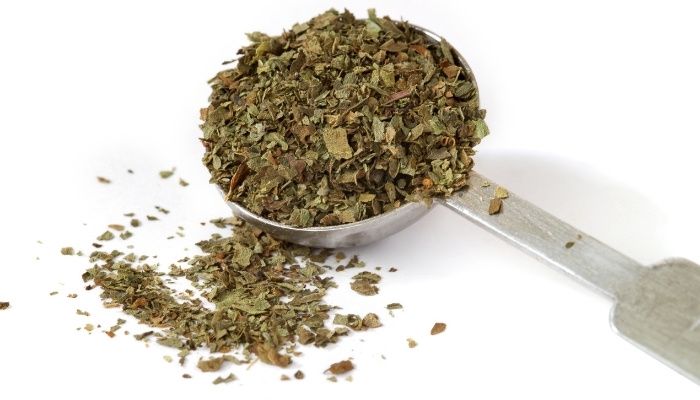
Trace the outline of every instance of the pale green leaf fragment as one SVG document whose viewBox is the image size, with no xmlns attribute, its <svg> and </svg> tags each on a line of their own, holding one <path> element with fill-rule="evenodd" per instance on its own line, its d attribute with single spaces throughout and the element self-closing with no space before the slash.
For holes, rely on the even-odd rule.
<svg viewBox="0 0 700 400">
<path fill-rule="evenodd" d="M 475 129 L 474 130 L 474 137 L 478 138 L 480 140 L 487 136 L 489 134 L 489 130 L 488 127 L 483 119 L 479 119 L 471 122 L 473 125 Z"/>
<path fill-rule="evenodd" d="M 234 253 L 233 260 L 238 264 L 244 267 L 249 266 L 251 262 L 250 260 L 253 254 L 253 250 L 249 248 L 238 243 L 236 243 L 234 247 Z"/>
<path fill-rule="evenodd" d="M 376 142 L 380 142 L 384 141 L 385 137 L 385 123 L 381 121 L 376 115 L 373 119 L 372 124 L 372 132 L 374 137 L 374 141 Z"/>
<path fill-rule="evenodd" d="M 339 159 L 348 159 L 352 157 L 353 151 L 348 141 L 346 128 L 330 128 L 323 131 L 323 140 L 330 154 Z"/>
</svg>

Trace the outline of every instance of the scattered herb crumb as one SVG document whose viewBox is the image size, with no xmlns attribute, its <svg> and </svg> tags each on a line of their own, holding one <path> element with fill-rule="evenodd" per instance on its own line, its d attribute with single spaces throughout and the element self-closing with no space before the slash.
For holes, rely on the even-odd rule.
<svg viewBox="0 0 700 400">
<path fill-rule="evenodd" d="M 113 230 L 118 231 L 122 231 L 126 228 L 122 225 L 118 224 L 109 224 L 108 227 Z"/>
<path fill-rule="evenodd" d="M 141 226 L 141 221 L 138 219 L 134 218 L 130 220 L 130 225 L 135 228 Z"/>
<path fill-rule="evenodd" d="M 111 180 L 107 178 L 101 176 L 97 176 L 97 179 L 99 183 L 106 184 L 110 184 L 111 182 Z"/>
<path fill-rule="evenodd" d="M 214 357 L 216 358 L 211 358 L 207 360 L 200 359 L 197 366 L 201 371 L 206 372 L 214 372 L 219 370 L 222 366 L 225 360 L 225 357 Z"/>
<path fill-rule="evenodd" d="M 158 217 L 150 215 L 147 215 L 146 217 L 148 221 L 154 221 L 159 220 Z"/>
<path fill-rule="evenodd" d="M 417 342 L 413 339 L 411 338 L 407 338 L 408 347 L 411 348 L 415 348 L 417 346 Z"/>
<path fill-rule="evenodd" d="M 181 177 L 179 180 L 179 185 L 183 187 L 185 187 L 189 186 L 189 183 L 183 179 Z"/>
<path fill-rule="evenodd" d="M 0 310 L 4 310 L 9 308 L 10 306 L 10 302 L 0 302 Z"/>
<path fill-rule="evenodd" d="M 77 298 L 78 295 L 75 293 L 70 293 L 72 294 L 68 294 L 67 297 L 70 298 Z"/>
<path fill-rule="evenodd" d="M 379 288 L 375 285 L 381 280 L 381 276 L 375 273 L 364 271 L 359 273 L 352 277 L 351 289 L 360 294 L 367 296 L 375 295 L 379 292 Z"/>
<path fill-rule="evenodd" d="M 164 355 L 163 358 L 167 363 L 171 363 L 173 360 L 172 356 L 168 355 Z"/>
<path fill-rule="evenodd" d="M 182 375 L 182 378 L 186 379 L 190 379 L 192 378 L 190 374 L 185 373 L 185 374 Z"/>
<path fill-rule="evenodd" d="M 75 254 L 75 252 L 73 248 L 71 247 L 63 247 L 61 250 L 61 254 L 64 255 L 69 255 L 71 256 Z"/>
<path fill-rule="evenodd" d="M 154 334 L 154 331 L 147 331 L 140 334 L 135 334 L 133 335 L 136 340 L 141 341 Z"/>
<path fill-rule="evenodd" d="M 50 296 L 54 296 L 54 295 L 58 294 L 58 291 L 53 291 L 49 293 Z"/>
<path fill-rule="evenodd" d="M 233 381 L 237 379 L 235 375 L 232 373 L 225 377 L 217 377 L 213 382 L 213 384 L 217 385 L 223 383 L 228 383 Z"/>
<path fill-rule="evenodd" d="M 509 194 L 509 193 L 505 188 L 498 186 L 495 190 L 495 194 L 494 194 L 496 198 L 504 199 L 508 198 Z"/>
<path fill-rule="evenodd" d="M 280 380 L 283 381 L 289 381 L 290 379 L 289 375 L 283 374 L 280 376 Z"/>
<path fill-rule="evenodd" d="M 376 328 L 382 326 L 382 325 L 377 314 L 373 313 L 369 313 L 362 319 L 362 323 L 363 327 L 370 328 Z"/>
<path fill-rule="evenodd" d="M 436 322 L 430 331 L 431 335 L 436 335 L 441 333 L 445 331 L 446 327 L 446 324 L 441 322 Z"/>
<path fill-rule="evenodd" d="M 502 199 L 497 197 L 490 200 L 488 211 L 489 215 L 492 215 L 500 213 L 502 206 Z"/>
<path fill-rule="evenodd" d="M 330 365 L 330 367 L 326 370 L 328 371 L 335 375 L 343 374 L 348 372 L 354 369 L 354 367 L 353 363 L 349 360 L 343 360 L 338 362 L 337 362 Z"/>
<path fill-rule="evenodd" d="M 163 179 L 167 179 L 171 177 L 174 173 L 175 172 L 175 168 L 174 168 L 170 170 L 163 170 L 159 172 L 160 177 Z"/>
<path fill-rule="evenodd" d="M 110 231 L 105 231 L 104 233 L 97 237 L 97 240 L 100 241 L 108 241 L 114 239 L 114 234 Z"/>
<path fill-rule="evenodd" d="M 78 309 L 77 308 L 76 313 L 77 315 L 86 316 L 90 316 L 90 314 L 89 312 Z"/>
<path fill-rule="evenodd" d="M 304 379 L 305 375 L 304 374 L 301 370 L 297 370 L 294 374 L 294 378 L 298 380 Z"/>
<path fill-rule="evenodd" d="M 571 241 L 570 241 L 566 243 L 565 246 L 566 249 L 569 249 L 575 245 L 575 242 Z"/>
<path fill-rule="evenodd" d="M 92 332 L 94 329 L 94 325 L 89 323 L 87 323 L 86 325 L 85 323 L 84 329 L 89 332 Z"/>
<path fill-rule="evenodd" d="M 398 303 L 391 303 L 387 305 L 386 308 L 390 310 L 402 309 L 403 308 L 402 304 Z"/>
</svg>

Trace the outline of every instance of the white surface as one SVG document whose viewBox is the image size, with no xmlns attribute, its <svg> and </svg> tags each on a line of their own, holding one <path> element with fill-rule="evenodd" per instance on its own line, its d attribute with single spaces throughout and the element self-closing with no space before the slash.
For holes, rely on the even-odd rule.
<svg viewBox="0 0 700 400">
<path fill-rule="evenodd" d="M 195 372 L 191 380 L 182 379 L 180 366 L 163 362 L 164 347 L 143 345 L 125 336 L 109 339 L 98 329 L 91 335 L 75 329 L 89 322 L 111 326 L 120 313 L 100 308 L 96 292 L 84 292 L 80 278 L 86 259 L 59 256 L 59 248 L 70 245 L 87 251 L 91 240 L 128 210 L 144 215 L 157 203 L 173 211 L 159 223 L 138 229 L 131 242 L 168 265 L 207 234 L 196 224 L 228 213 L 201 166 L 197 109 L 207 104 L 208 80 L 245 42 L 244 32 L 258 30 L 275 34 L 330 7 L 331 2 L 256 2 L 192 2 L 188 5 L 126 1 L 99 5 L 95 2 L 3 2 L 0 6 L 0 155 L 2 262 L 0 269 L 0 299 L 12 302 L 12 309 L 0 311 L 0 397 L 9 399 L 32 398 L 246 398 L 317 398 L 322 395 L 343 398 L 494 398 L 587 399 L 592 398 L 697 399 L 698 387 L 610 332 L 607 322 L 610 303 L 565 277 L 543 266 L 443 209 L 437 209 L 412 228 L 378 244 L 356 250 L 372 266 L 398 266 L 396 274 L 384 273 L 380 296 L 367 298 L 347 294 L 346 271 L 330 300 L 354 312 L 378 311 L 386 326 L 373 332 L 353 335 L 329 350 L 307 349 L 296 365 L 306 373 L 305 381 L 278 382 L 280 370 L 261 365 L 232 369 L 241 379 L 229 385 L 212 386 L 214 376 Z M 375 3 L 379 14 L 404 18 L 442 34 L 467 57 L 476 75 L 492 133 L 478 149 L 477 170 L 567 221 L 647 264 L 671 255 L 700 260 L 697 237 L 700 191 L 697 184 L 700 93 L 699 10 L 693 2 L 490 2 L 381 1 Z M 354 382 L 328 383 L 321 372 L 331 363 L 350 356 L 355 358 Z M 157 177 L 157 170 L 173 167 L 192 184 L 186 189 Z M 397 300 L 406 308 L 391 319 L 381 307 Z M 427 333 L 436 320 L 449 324 L 446 333 L 433 337 Z M 347 7 L 360 16 L 373 2 L 356 1 Z M 178 224 L 185 226 L 187 237 L 165 240 Z M 111 177 L 113 185 L 98 185 L 95 175 Z M 416 338 L 419 347 L 407 349 L 406 337 Z M 74 314 L 77 307 L 93 313 L 89 318 Z"/>
</svg>

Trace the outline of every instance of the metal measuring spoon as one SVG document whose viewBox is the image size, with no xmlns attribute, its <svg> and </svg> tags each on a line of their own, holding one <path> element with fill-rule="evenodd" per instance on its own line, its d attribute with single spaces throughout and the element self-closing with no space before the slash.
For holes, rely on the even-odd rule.
<svg viewBox="0 0 700 400">
<path fill-rule="evenodd" d="M 488 211 L 490 199 L 494 198 L 496 185 L 474 172 L 470 172 L 469 188 L 436 201 L 528 253 L 590 286 L 615 301 L 610 318 L 613 329 L 630 341 L 695 382 L 700 384 L 700 266 L 688 260 L 680 259 L 669 259 L 653 266 L 644 266 L 513 194 L 509 194 L 500 213 L 491 216 Z M 324 227 L 296 228 L 260 217 L 234 202 L 228 202 L 235 215 L 278 238 L 291 242 L 314 247 L 334 248 L 364 245 L 389 236 L 407 227 L 428 212 L 428 205 L 421 203 L 408 203 L 392 211 L 354 223 Z M 453 49 L 455 57 L 477 87 L 472 72 L 463 56 Z M 412 26 L 438 42 L 440 37 L 422 27 Z"/>
</svg>

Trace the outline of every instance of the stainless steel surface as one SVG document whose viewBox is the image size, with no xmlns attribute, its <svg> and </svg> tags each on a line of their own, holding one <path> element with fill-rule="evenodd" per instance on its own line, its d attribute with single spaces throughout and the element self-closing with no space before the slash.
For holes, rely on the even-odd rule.
<svg viewBox="0 0 700 400">
<path fill-rule="evenodd" d="M 355 223 L 324 227 L 296 228 L 260 217 L 234 202 L 227 202 L 235 215 L 249 223 L 281 239 L 295 243 L 313 247 L 333 248 L 354 247 L 371 243 L 391 235 L 407 227 L 412 224 L 429 211 L 427 205 L 420 203 L 409 203 L 393 211 Z"/>
<path fill-rule="evenodd" d="M 469 189 L 461 191 L 446 199 L 436 200 L 454 211 L 519 248 L 609 297 L 615 302 L 611 316 L 611 324 L 619 334 L 691 379 L 700 384 L 700 266 L 687 260 L 673 259 L 651 267 L 644 266 L 511 193 L 503 202 L 500 214 L 489 215 L 488 208 L 497 185 L 492 182 L 486 186 L 486 179 L 475 173 L 471 173 Z M 334 248 L 364 245 L 384 238 L 409 226 L 428 211 L 428 206 L 418 203 L 409 203 L 391 212 L 355 223 L 330 227 L 296 228 L 265 219 L 250 212 L 236 203 L 228 202 L 235 215 L 281 239 L 309 246 Z M 462 56 L 454 52 L 467 74 L 473 77 L 471 70 Z M 439 40 L 439 36 L 417 26 L 433 39 Z"/>
<path fill-rule="evenodd" d="M 485 187 L 486 179 L 474 172 L 470 178 L 470 188 L 440 202 L 454 211 L 517 247 L 611 298 L 615 302 L 610 318 L 613 329 L 628 340 L 694 381 L 700 384 L 700 266 L 690 261 L 681 259 L 670 259 L 650 267 L 646 267 L 511 193 L 504 201 L 501 212 L 492 216 L 487 212 L 497 184 L 491 183 Z"/>
<path fill-rule="evenodd" d="M 496 184 L 490 182 L 487 187 L 482 187 L 489 181 L 476 173 L 470 175 L 470 188 L 443 200 L 438 200 L 456 212 L 537 258 L 548 263 L 580 280 L 613 299 L 620 287 L 634 280 L 639 273 L 640 265 L 635 261 L 558 219 L 539 208 L 511 194 L 503 202 L 502 210 L 499 214 L 489 215 L 488 210 L 490 201 L 494 195 Z"/>
<path fill-rule="evenodd" d="M 622 336 L 664 362 L 677 371 L 700 384 L 700 266 L 688 260 L 680 259 L 670 259 L 648 268 L 644 268 L 639 276 L 617 294 L 617 301 L 611 314 L 611 322 L 614 329 Z"/>
</svg>

